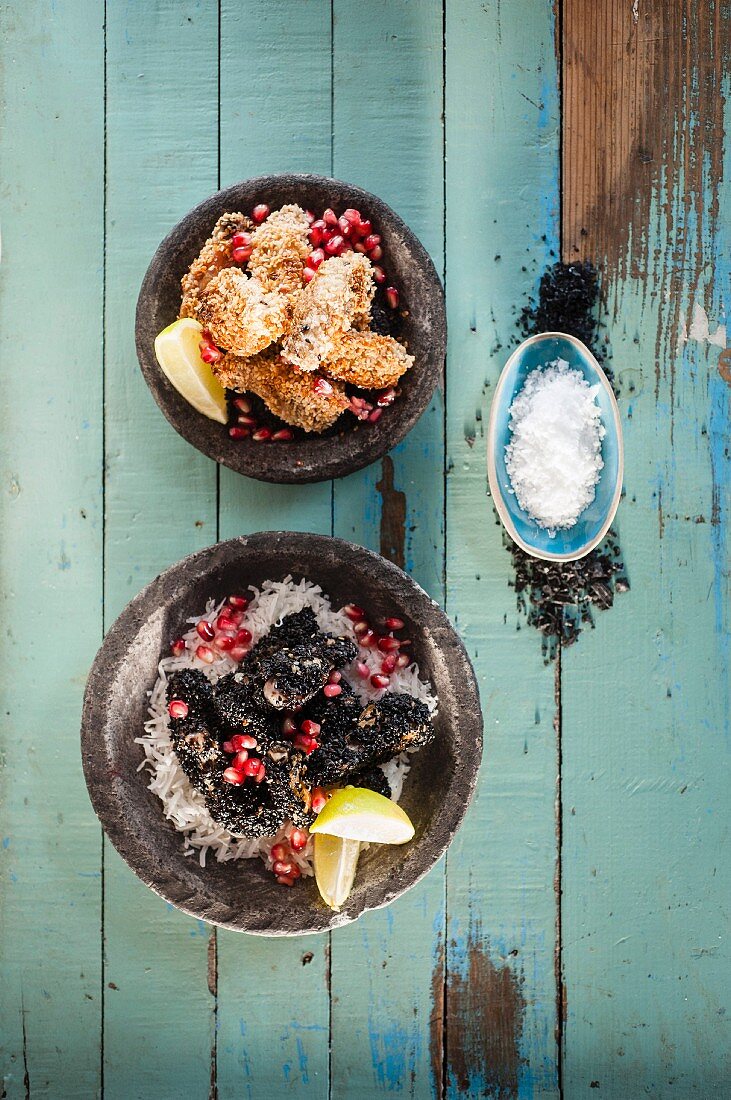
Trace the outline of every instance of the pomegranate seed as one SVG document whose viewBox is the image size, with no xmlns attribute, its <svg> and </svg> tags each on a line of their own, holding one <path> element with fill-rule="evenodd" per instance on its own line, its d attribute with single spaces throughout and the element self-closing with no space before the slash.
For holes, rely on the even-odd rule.
<svg viewBox="0 0 731 1100">
<path fill-rule="evenodd" d="M 294 864 L 286 860 L 276 860 L 272 869 L 275 875 L 291 876 Z"/>
<path fill-rule="evenodd" d="M 376 408 L 369 413 L 368 417 L 368 421 L 372 423 L 377 422 L 380 418 L 383 412 L 383 408 Z"/>
<path fill-rule="evenodd" d="M 238 646 L 251 644 L 252 639 L 252 635 L 250 631 L 245 628 L 241 628 L 235 635 L 235 642 Z"/>
<path fill-rule="evenodd" d="M 214 343 L 212 335 L 209 329 L 205 328 L 207 329 L 203 329 L 201 333 L 202 339 L 205 343 Z"/>
<path fill-rule="evenodd" d="M 391 631 L 403 629 L 405 624 L 403 620 L 397 617 L 390 617 L 385 619 L 384 625 Z"/>
<path fill-rule="evenodd" d="M 377 247 L 381 244 L 381 239 L 380 235 L 376 234 L 371 234 L 365 238 L 363 242 L 365 246 L 369 251 Z"/>
<path fill-rule="evenodd" d="M 293 863 L 292 868 L 290 875 L 285 877 L 295 880 L 299 879 L 301 876 L 301 872 L 299 868 L 296 863 Z"/>
<path fill-rule="evenodd" d="M 249 598 L 239 595 L 229 595 L 227 601 L 229 605 L 238 611 L 244 611 L 248 606 L 249 602 Z"/>
<path fill-rule="evenodd" d="M 371 675 L 370 681 L 373 686 L 378 689 L 382 689 L 388 686 L 390 682 L 390 677 L 386 675 L 378 674 Z"/>
<path fill-rule="evenodd" d="M 334 226 L 338 225 L 338 220 L 337 216 L 334 211 L 330 207 L 324 211 L 323 216 L 323 220 L 326 226 Z"/>
<path fill-rule="evenodd" d="M 395 310 L 399 304 L 399 294 L 398 289 L 392 286 L 386 288 L 386 296 L 389 307 Z"/>
<path fill-rule="evenodd" d="M 380 245 L 379 245 L 369 250 L 368 254 L 369 258 L 373 261 L 380 261 L 383 255 L 383 251 Z M 382 280 L 376 280 L 379 281 L 384 281 Z"/>
<path fill-rule="evenodd" d="M 216 632 L 210 622 L 201 619 L 196 625 L 196 631 L 202 639 L 208 641 L 213 640 Z"/>
<path fill-rule="evenodd" d="M 206 645 L 199 645 L 196 650 L 196 657 L 200 660 L 206 663 L 213 663 L 215 659 L 215 655 L 212 649 Z"/>
<path fill-rule="evenodd" d="M 240 414 L 237 418 L 237 423 L 242 426 L 256 428 L 258 425 L 257 419 L 248 413 L 246 414 Z"/>
<path fill-rule="evenodd" d="M 303 267 L 303 277 L 305 282 L 308 283 L 315 277 L 316 271 L 308 266 Z"/>
<path fill-rule="evenodd" d="M 204 362 L 211 364 L 218 362 L 222 357 L 223 353 L 214 345 L 201 343 L 199 346 L 200 350 L 200 355 Z"/>
<path fill-rule="evenodd" d="M 248 261 L 252 255 L 253 249 L 252 247 L 240 247 L 232 249 L 232 258 L 235 263 L 244 263 Z"/>
<path fill-rule="evenodd" d="M 342 673 L 334 669 L 329 676 L 329 683 L 334 684 L 339 684 L 342 679 Z"/>
<path fill-rule="evenodd" d="M 367 239 L 371 235 L 372 225 L 371 221 L 369 219 L 361 220 L 361 221 L 357 228 L 359 233 L 363 238 Z"/>
<path fill-rule="evenodd" d="M 355 623 L 353 629 L 356 636 L 362 636 L 370 630 L 370 626 L 366 619 Z"/>
<path fill-rule="evenodd" d="M 225 652 L 231 649 L 234 645 L 234 640 L 232 636 L 228 634 L 220 633 L 216 635 L 215 642 L 215 646 L 220 650 Z"/>
<path fill-rule="evenodd" d="M 239 646 L 234 646 L 229 653 L 229 657 L 234 661 L 238 663 L 241 662 L 248 652 L 247 647 Z"/>
<path fill-rule="evenodd" d="M 290 441 L 294 438 L 293 433 L 290 429 L 281 429 L 273 433 L 272 438 L 275 441 Z"/>
<path fill-rule="evenodd" d="M 228 429 L 229 436 L 233 439 L 238 440 L 246 438 L 251 434 L 251 430 L 247 427 L 233 426 Z"/>
<path fill-rule="evenodd" d="M 241 770 L 233 767 L 224 769 L 223 776 L 224 781 L 233 785 L 240 785 L 244 782 L 245 777 Z"/>
<path fill-rule="evenodd" d="M 238 397 L 233 400 L 233 405 L 239 412 L 247 414 L 251 413 L 252 407 L 250 400 L 245 397 Z"/>
<path fill-rule="evenodd" d="M 328 800 L 326 793 L 322 787 L 316 787 L 312 789 L 311 800 L 311 808 L 314 814 L 318 814 L 326 804 Z"/>
<path fill-rule="evenodd" d="M 345 240 L 343 236 L 339 234 L 335 234 L 325 245 L 325 251 L 331 255 L 340 255 L 345 247 Z"/>
<path fill-rule="evenodd" d="M 353 231 L 353 225 L 342 215 L 338 220 L 338 225 L 341 233 L 344 238 L 348 239 Z"/>
<path fill-rule="evenodd" d="M 289 841 L 293 851 L 298 852 L 302 851 L 306 848 L 308 840 L 308 833 L 303 830 L 295 828 L 290 834 Z"/>
<path fill-rule="evenodd" d="M 361 242 L 357 242 L 354 246 L 355 251 L 363 255 L 367 255 L 368 251 L 364 244 Z"/>
<path fill-rule="evenodd" d="M 168 707 L 169 716 L 175 719 L 183 719 L 187 717 L 189 710 L 188 705 L 183 700 L 177 699 L 170 700 Z"/>
<path fill-rule="evenodd" d="M 375 265 L 373 267 L 373 275 L 376 282 L 380 284 L 384 282 L 386 278 L 386 275 L 382 267 Z"/>
<path fill-rule="evenodd" d="M 305 210 L 305 215 L 310 226 L 315 219 L 314 214 L 309 210 Z"/>
<path fill-rule="evenodd" d="M 232 741 L 224 741 L 222 747 L 223 751 L 231 756 L 236 751 L 234 745 Z"/>
<path fill-rule="evenodd" d="M 389 635 L 385 636 L 380 636 L 377 641 L 378 648 L 383 652 L 387 653 L 399 648 L 400 644 L 399 640 Z"/>
<path fill-rule="evenodd" d="M 370 675 L 370 670 L 367 665 L 363 662 L 356 662 L 356 669 L 359 675 L 363 679 L 368 679 Z"/>
<path fill-rule="evenodd" d="M 226 607 L 219 615 L 216 621 L 216 628 L 221 631 L 234 630 L 236 625 L 228 613 L 228 609 Z"/>
<path fill-rule="evenodd" d="M 395 399 L 396 395 L 396 391 L 394 387 L 391 387 L 380 392 L 377 397 L 376 402 L 379 407 L 384 407 L 390 405 Z"/>
<path fill-rule="evenodd" d="M 324 686 L 323 691 L 324 695 L 328 698 L 333 698 L 339 696 L 342 692 L 342 688 L 340 684 L 333 684 L 329 683 Z"/>
<path fill-rule="evenodd" d="M 181 638 L 174 640 L 171 644 L 171 654 L 176 657 L 181 656 L 185 652 L 186 646 L 185 640 Z"/>
<path fill-rule="evenodd" d="M 312 386 L 313 392 L 322 396 L 330 396 L 333 392 L 333 386 L 324 378 L 319 376 L 314 379 Z"/>
<path fill-rule="evenodd" d="M 396 663 L 396 668 L 406 668 L 410 663 L 410 659 L 408 655 L 403 653 L 400 653 L 397 658 Z"/>
<path fill-rule="evenodd" d="M 325 253 L 320 247 L 311 253 L 308 258 L 308 265 L 312 268 L 316 270 L 326 258 Z"/>
<path fill-rule="evenodd" d="M 234 747 L 237 751 L 245 749 L 250 750 L 257 748 L 257 739 L 250 735 L 235 734 L 231 740 Z"/>
<path fill-rule="evenodd" d="M 283 844 L 277 844 L 272 847 L 270 854 L 271 858 L 275 861 L 287 859 L 287 855 L 285 847 Z"/>
<path fill-rule="evenodd" d="M 361 647 L 370 648 L 376 644 L 376 635 L 371 629 L 359 636 L 358 640 Z"/>
<path fill-rule="evenodd" d="M 381 671 L 385 674 L 390 674 L 395 670 L 397 663 L 397 655 L 394 653 L 388 653 L 381 662 Z"/>
<path fill-rule="evenodd" d="M 259 784 L 265 779 L 266 773 L 266 769 L 265 765 L 262 760 L 259 765 L 258 771 L 255 777 L 255 782 Z"/>
<path fill-rule="evenodd" d="M 321 726 L 312 720 L 307 719 L 302 722 L 300 728 L 303 734 L 312 737 L 316 737 L 320 732 Z"/>
<path fill-rule="evenodd" d="M 251 246 L 252 240 L 250 234 L 243 232 L 237 232 L 232 236 L 231 241 L 232 248 L 239 248 Z"/>
<path fill-rule="evenodd" d="M 292 717 L 287 716 L 282 723 L 282 730 L 285 735 L 292 736 L 297 730 L 296 724 Z"/>
<path fill-rule="evenodd" d="M 349 208 L 344 211 L 343 217 L 352 224 L 356 225 L 360 225 L 361 221 L 361 216 L 360 211 L 354 208 Z"/>
<path fill-rule="evenodd" d="M 248 760 L 249 756 L 248 751 L 244 750 L 239 750 L 235 755 L 232 761 L 232 766 L 233 766 L 241 770 L 243 766 Z"/>
<path fill-rule="evenodd" d="M 308 755 L 312 753 L 318 747 L 318 743 L 315 738 L 304 735 L 300 733 L 296 737 L 294 743 L 295 748 L 301 749 Z"/>
<path fill-rule="evenodd" d="M 269 206 L 265 204 L 259 204 L 252 210 L 252 219 L 258 224 L 264 221 L 268 216 L 270 212 Z"/>
<path fill-rule="evenodd" d="M 262 761 L 256 757 L 250 757 L 244 762 L 243 769 L 244 774 L 250 777 L 256 776 Z"/>
<path fill-rule="evenodd" d="M 323 242 L 328 228 L 326 222 L 322 219 L 318 219 L 313 222 L 310 227 L 309 236 L 310 242 L 316 246 Z"/>
<path fill-rule="evenodd" d="M 252 437 L 253 441 L 269 441 L 272 435 L 271 428 L 263 427 L 253 432 Z"/>
<path fill-rule="evenodd" d="M 280 875 L 276 877 L 276 881 L 278 884 L 285 885 L 290 887 L 294 886 L 295 881 L 294 877 L 288 876 L 284 876 Z"/>
<path fill-rule="evenodd" d="M 357 605 L 351 603 L 346 605 L 343 610 L 347 617 L 352 621 L 357 623 L 365 619 L 365 611 Z"/>
</svg>

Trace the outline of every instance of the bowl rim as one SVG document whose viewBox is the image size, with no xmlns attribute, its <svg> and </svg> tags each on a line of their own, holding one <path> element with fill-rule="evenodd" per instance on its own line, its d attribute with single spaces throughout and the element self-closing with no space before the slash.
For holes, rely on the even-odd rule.
<svg viewBox="0 0 731 1100">
<path fill-rule="evenodd" d="M 135 311 L 135 346 L 141 372 L 156 404 L 174 430 L 199 452 L 242 475 L 270 483 L 305 484 L 343 477 L 371 465 L 406 437 L 426 410 L 443 375 L 447 344 L 447 321 L 444 288 L 432 258 L 420 240 L 400 216 L 379 196 L 347 181 L 311 173 L 280 172 L 242 179 L 213 193 L 188 210 L 167 232 L 153 254 L 141 283 Z M 272 469 L 270 448 L 250 453 L 239 447 L 236 451 L 227 435 L 204 447 L 192 429 L 202 415 L 188 406 L 180 415 L 168 390 L 175 392 L 171 384 L 162 374 L 154 354 L 150 331 L 150 313 L 154 286 L 162 269 L 167 266 L 169 254 L 190 229 L 189 223 L 204 215 L 215 221 L 223 209 L 239 203 L 238 194 L 242 187 L 258 192 L 288 180 L 295 186 L 308 184 L 347 191 L 349 202 L 359 202 L 371 207 L 374 217 L 387 218 L 395 232 L 407 241 L 416 263 L 433 289 L 435 315 L 429 330 L 428 349 L 410 370 L 416 386 L 395 430 L 380 422 L 359 435 L 358 446 L 344 465 L 340 448 L 332 443 L 342 442 L 342 436 L 321 437 L 312 432 L 305 440 L 311 444 L 323 443 L 322 453 L 306 466 L 282 463 L 280 469 Z M 346 433 L 346 438 L 352 438 L 352 430 Z M 270 461 L 261 462 L 267 454 Z M 293 454 L 291 443 L 287 453 Z"/>
<path fill-rule="evenodd" d="M 488 424 L 487 439 L 487 470 L 491 497 L 499 517 L 511 539 L 531 557 L 551 562 L 567 562 L 579 560 L 589 554 L 605 537 L 615 517 L 622 494 L 624 471 L 624 449 L 623 434 L 618 404 L 612 387 L 606 374 L 591 350 L 575 336 L 556 330 L 536 334 L 523 340 L 510 355 L 501 372 L 493 395 Z M 515 361 L 525 348 L 549 338 L 558 338 L 568 341 L 575 346 L 590 362 L 609 397 L 615 429 L 618 453 L 618 465 L 616 483 L 611 503 L 604 521 L 597 534 L 577 550 L 567 553 L 551 553 L 537 548 L 524 540 L 518 533 L 504 503 L 494 457 L 494 444 L 499 400 L 506 385 L 508 375 Z"/>
<path fill-rule="evenodd" d="M 476 676 L 465 647 L 447 615 L 419 584 L 400 568 L 373 551 L 333 536 L 287 531 L 253 533 L 213 544 L 175 562 L 141 589 L 124 608 L 105 635 L 88 674 L 84 695 L 80 737 L 83 771 L 92 806 L 108 839 L 137 877 L 155 893 L 192 917 L 232 930 L 271 937 L 318 934 L 352 922 L 366 912 L 385 907 L 420 882 L 439 861 L 448 848 L 464 818 L 474 794 L 482 760 L 484 722 Z M 365 566 L 385 567 L 384 585 L 418 597 L 449 642 L 450 681 L 458 672 L 463 691 L 470 704 L 460 718 L 458 769 L 462 772 L 458 796 L 439 813 L 439 830 L 429 832 L 426 864 L 413 867 L 396 888 L 386 888 L 383 896 L 373 903 L 366 896 L 357 911 L 330 913 L 327 924 L 290 930 L 265 927 L 247 927 L 242 920 L 219 920 L 207 914 L 210 897 L 184 883 L 171 867 L 151 869 L 145 857 L 150 851 L 130 827 L 121 809 L 115 784 L 109 782 L 111 763 L 107 754 L 107 738 L 100 735 L 108 722 L 109 704 L 106 688 L 113 682 L 140 627 L 163 603 L 162 594 L 171 578 L 184 585 L 212 570 L 227 554 L 275 537 L 311 541 L 313 551 L 324 542 L 338 546 L 345 553 L 359 557 Z M 131 782 L 139 773 L 123 777 L 123 783 Z M 426 622 L 422 629 L 430 633 L 433 625 Z M 438 647 L 444 652 L 443 640 Z"/>
</svg>

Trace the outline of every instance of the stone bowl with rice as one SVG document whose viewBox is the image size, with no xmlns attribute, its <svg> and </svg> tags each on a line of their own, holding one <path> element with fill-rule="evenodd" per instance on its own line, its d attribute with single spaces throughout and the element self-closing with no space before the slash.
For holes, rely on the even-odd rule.
<svg viewBox="0 0 731 1100">
<path fill-rule="evenodd" d="M 401 570 L 376 554 L 339 539 L 303 533 L 264 532 L 218 544 L 172 566 L 134 598 L 107 634 L 87 681 L 81 734 L 82 758 L 90 797 L 108 837 L 136 874 L 164 899 L 200 919 L 242 931 L 273 936 L 319 932 L 352 921 L 363 912 L 389 904 L 421 879 L 445 852 L 471 801 L 481 760 L 482 720 L 474 673 L 462 643 L 440 607 Z M 356 601 L 375 623 L 394 616 L 403 621 L 413 663 L 394 677 L 395 689 L 428 705 L 437 734 L 429 746 L 383 765 L 393 793 L 416 826 L 414 839 L 403 846 L 370 845 L 362 852 L 353 891 L 340 912 L 330 911 L 321 900 L 304 851 L 300 876 L 292 889 L 283 888 L 266 867 L 271 838 L 255 840 L 233 837 L 209 818 L 203 801 L 187 785 L 168 742 L 163 680 L 175 669 L 196 664 L 195 651 L 171 658 L 171 641 L 187 634 L 194 639 L 197 619 L 210 615 L 231 592 L 253 591 L 247 621 L 255 635 L 305 605 L 313 609 L 323 630 L 346 634 L 348 619 L 342 609 Z M 344 669 L 362 699 L 377 697 L 381 692 Z"/>
</svg>

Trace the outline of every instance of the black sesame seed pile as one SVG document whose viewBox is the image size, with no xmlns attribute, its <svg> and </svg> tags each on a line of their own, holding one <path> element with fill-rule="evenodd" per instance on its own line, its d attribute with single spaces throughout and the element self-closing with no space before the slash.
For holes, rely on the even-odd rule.
<svg viewBox="0 0 731 1100">
<path fill-rule="evenodd" d="M 615 595 L 630 589 L 616 532 L 611 529 L 602 544 L 584 558 L 574 562 L 546 562 L 529 556 L 505 535 L 504 543 L 510 554 L 515 572 L 514 584 L 518 608 L 542 634 L 544 652 L 549 658 L 554 656 L 559 646 L 574 644 L 585 624 L 593 624 L 593 610 L 608 610 L 613 604 Z M 599 336 L 598 304 L 599 286 L 596 269 L 589 263 L 556 264 L 544 272 L 540 282 L 537 302 L 527 305 L 521 312 L 518 324 L 523 337 L 549 331 L 558 331 L 573 335 L 582 340 L 602 363 L 611 382 L 612 376 L 606 365 L 607 350 Z"/>
</svg>

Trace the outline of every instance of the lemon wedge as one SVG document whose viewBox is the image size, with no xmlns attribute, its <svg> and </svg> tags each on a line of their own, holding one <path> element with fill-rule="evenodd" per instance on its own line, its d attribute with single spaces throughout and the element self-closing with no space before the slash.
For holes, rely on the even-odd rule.
<svg viewBox="0 0 731 1100">
<path fill-rule="evenodd" d="M 360 848 L 360 842 L 332 836 L 323 833 L 316 836 L 314 842 L 314 864 L 315 878 L 321 897 L 330 908 L 338 913 L 351 892 L 356 872 Z"/>
<path fill-rule="evenodd" d="M 155 354 L 162 371 L 174 387 L 189 404 L 204 416 L 225 424 L 228 418 L 225 390 L 215 377 L 210 366 L 201 357 L 199 347 L 201 339 L 202 327 L 199 322 L 191 318 L 181 318 L 160 332 L 154 343 Z"/>
<path fill-rule="evenodd" d="M 394 801 L 368 789 L 349 786 L 335 791 L 310 828 L 311 834 L 327 835 L 353 841 L 389 844 L 403 844 L 412 839 L 416 830 L 408 816 Z"/>
</svg>

